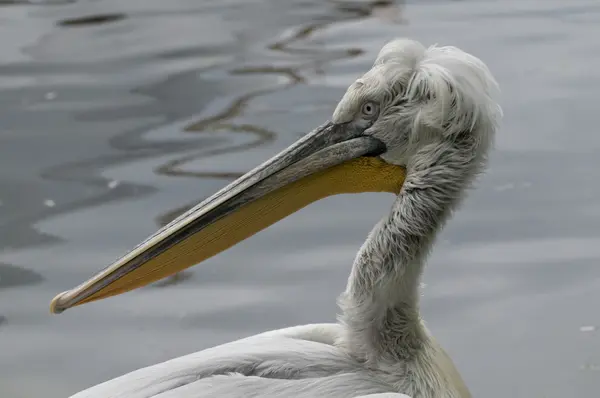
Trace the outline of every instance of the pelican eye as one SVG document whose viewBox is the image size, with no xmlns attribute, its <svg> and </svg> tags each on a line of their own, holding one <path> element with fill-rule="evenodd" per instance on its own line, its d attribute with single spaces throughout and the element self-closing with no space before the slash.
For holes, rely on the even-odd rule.
<svg viewBox="0 0 600 398">
<path fill-rule="evenodd" d="M 378 112 L 378 105 L 375 103 L 370 101 L 365 103 L 364 103 L 361 108 L 361 112 L 364 118 L 369 118 L 369 119 L 374 117 L 377 116 Z"/>
</svg>

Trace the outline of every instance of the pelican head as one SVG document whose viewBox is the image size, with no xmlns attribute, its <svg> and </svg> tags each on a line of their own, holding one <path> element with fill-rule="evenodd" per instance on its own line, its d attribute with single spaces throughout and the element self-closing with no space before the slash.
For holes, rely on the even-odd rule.
<svg viewBox="0 0 600 398">
<path fill-rule="evenodd" d="M 387 43 L 381 50 L 372 68 L 349 87 L 333 113 L 331 120 L 320 126 L 283 151 L 247 173 L 161 229 L 124 256 L 80 285 L 55 297 L 50 310 L 56 314 L 74 306 L 112 296 L 143 286 L 194 265 L 230 247 L 314 201 L 333 194 L 368 192 L 388 192 L 400 195 L 406 190 L 437 189 L 419 177 L 425 173 L 433 173 L 439 161 L 446 170 L 445 177 L 457 174 L 457 186 L 439 190 L 438 195 L 459 195 L 465 182 L 478 173 L 484 164 L 500 115 L 500 109 L 492 99 L 496 84 L 488 69 L 479 59 L 454 47 L 424 47 L 416 41 L 401 39 Z"/>
</svg>

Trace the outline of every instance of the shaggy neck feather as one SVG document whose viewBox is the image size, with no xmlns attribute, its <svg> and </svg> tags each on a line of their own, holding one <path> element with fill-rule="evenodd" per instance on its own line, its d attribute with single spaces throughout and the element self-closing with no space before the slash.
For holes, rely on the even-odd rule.
<svg viewBox="0 0 600 398">
<path fill-rule="evenodd" d="M 389 216 L 377 224 L 358 254 L 353 266 L 346 290 L 338 300 L 342 313 L 339 320 L 346 325 L 347 334 L 343 343 L 354 357 L 374 365 L 381 361 L 407 361 L 415 357 L 428 339 L 419 314 L 419 284 L 426 256 L 438 232 L 460 200 L 464 191 L 484 164 L 484 157 L 478 158 L 477 143 L 456 138 L 452 141 L 431 143 L 414 155 L 407 166 L 407 177 L 403 187 L 392 208 Z M 468 138 L 474 135 L 464 134 Z"/>
</svg>

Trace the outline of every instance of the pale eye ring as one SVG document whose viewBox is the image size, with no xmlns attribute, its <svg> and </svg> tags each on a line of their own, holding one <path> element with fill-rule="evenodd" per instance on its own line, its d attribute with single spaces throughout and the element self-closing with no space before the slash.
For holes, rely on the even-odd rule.
<svg viewBox="0 0 600 398">
<path fill-rule="evenodd" d="M 361 111 L 362 115 L 368 118 L 371 118 L 377 115 L 378 107 L 376 103 L 370 101 L 365 103 L 361 106 Z"/>
</svg>

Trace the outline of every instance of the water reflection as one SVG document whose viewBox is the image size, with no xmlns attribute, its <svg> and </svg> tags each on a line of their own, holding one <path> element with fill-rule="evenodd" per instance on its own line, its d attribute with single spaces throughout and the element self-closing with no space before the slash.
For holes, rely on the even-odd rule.
<svg viewBox="0 0 600 398">
<path fill-rule="evenodd" d="M 200 155 L 192 155 L 174 160 L 157 168 L 157 173 L 170 175 L 191 176 L 202 178 L 215 178 L 232 179 L 243 174 L 242 171 L 233 173 L 229 172 L 222 173 L 196 171 L 192 172 L 181 170 L 181 166 L 201 156 L 216 156 L 228 153 L 251 149 L 256 146 L 265 144 L 274 139 L 275 133 L 259 126 L 246 124 L 240 125 L 225 122 L 235 117 L 242 116 L 244 110 L 254 98 L 291 88 L 296 85 L 304 83 L 305 79 L 302 75 L 303 69 L 314 69 L 321 72 L 323 66 L 330 62 L 360 56 L 364 51 L 359 48 L 352 48 L 332 50 L 320 50 L 311 43 L 311 36 L 319 31 L 335 23 L 368 17 L 377 9 L 384 7 L 393 7 L 400 11 L 403 1 L 379 1 L 359 3 L 334 2 L 335 7 L 344 13 L 340 16 L 328 18 L 322 22 L 305 24 L 294 30 L 290 34 L 267 45 L 269 49 L 278 52 L 301 56 L 293 64 L 283 67 L 267 66 L 246 66 L 242 68 L 233 68 L 228 72 L 233 75 L 247 75 L 252 74 L 279 75 L 288 79 L 287 83 L 279 85 L 272 89 L 265 89 L 254 91 L 238 98 L 228 107 L 218 114 L 194 123 L 186 127 L 184 131 L 193 132 L 198 132 L 226 130 L 227 131 L 253 134 L 258 138 L 253 142 L 243 145 L 217 149 L 208 153 L 204 152 Z"/>
<path fill-rule="evenodd" d="M 27 285 L 34 285 L 40 283 L 44 280 L 43 276 L 36 272 L 22 267 L 18 267 L 7 264 L 0 263 L 0 289 L 4 289 L 9 288 Z"/>
</svg>

